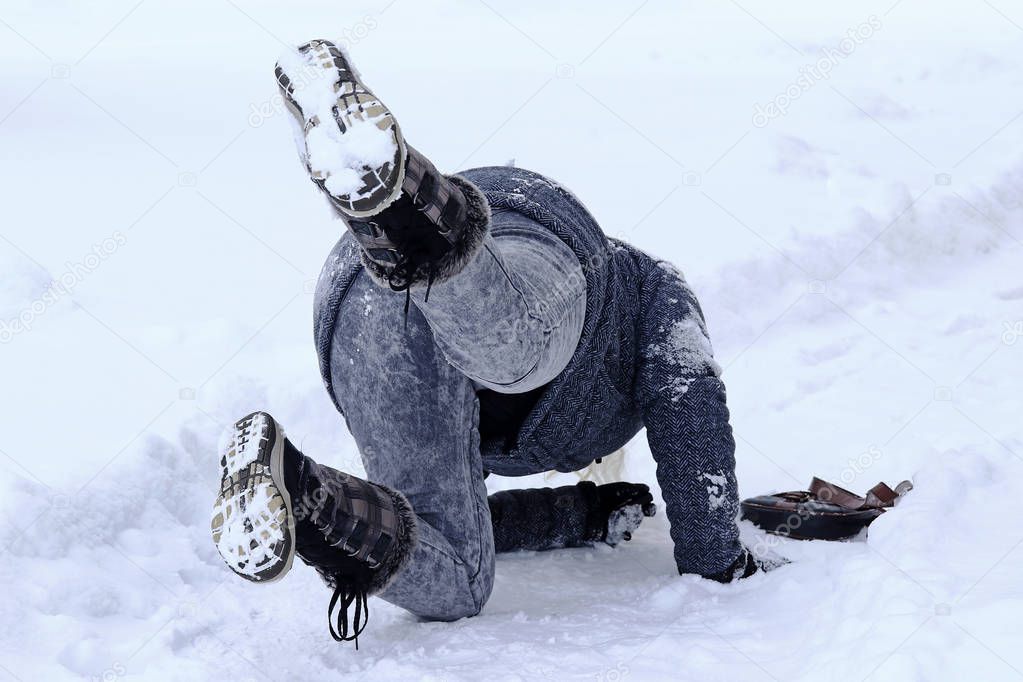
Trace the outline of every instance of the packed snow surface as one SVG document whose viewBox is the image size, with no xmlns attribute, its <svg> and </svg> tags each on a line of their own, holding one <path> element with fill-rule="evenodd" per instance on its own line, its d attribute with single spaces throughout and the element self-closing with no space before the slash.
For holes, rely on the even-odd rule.
<svg viewBox="0 0 1023 682">
<path fill-rule="evenodd" d="M 0 11 L 0 174 L 5 214 L 0 230 L 0 548 L 0 678 L 19 680 L 661 680 L 1011 680 L 1023 672 L 1023 527 L 1023 420 L 1023 192 L 1023 9 L 1009 1 L 766 2 L 495 3 L 473 0 L 349 2 L 60 2 L 58 12 L 28 0 L 9 0 Z M 285 46 L 332 35 L 344 43 L 415 145 L 446 171 L 507 162 L 546 173 L 580 197 L 608 232 L 678 264 L 700 297 L 735 424 L 738 485 L 743 496 L 805 487 L 814 474 L 861 494 L 877 482 L 912 478 L 916 488 L 863 536 L 846 543 L 798 543 L 742 531 L 792 563 L 729 586 L 676 574 L 664 514 L 648 519 L 620 546 L 499 557 L 495 592 L 480 617 L 451 623 L 424 623 L 375 598 L 359 650 L 333 643 L 325 625 L 328 590 L 301 562 L 279 583 L 254 586 L 228 570 L 210 539 L 209 518 L 219 481 L 218 433 L 246 413 L 267 409 L 306 452 L 323 462 L 359 474 L 359 455 L 321 385 L 311 338 L 311 296 L 322 261 L 341 231 L 296 162 L 272 65 Z M 620 476 L 655 486 L 654 467 L 642 436 L 625 450 Z M 491 488 L 565 484 L 575 475 L 487 480 Z M 619 460 L 610 457 L 590 475 L 612 476 Z"/>
<path fill-rule="evenodd" d="M 666 366 L 671 367 L 676 374 L 667 384 L 670 399 L 674 402 L 680 401 L 687 391 L 690 377 L 705 375 L 708 366 L 715 375 L 720 375 L 720 368 L 713 359 L 713 352 L 709 338 L 697 319 L 687 318 L 671 323 L 668 329 L 661 330 L 665 337 L 665 342 L 650 345 L 645 351 L 648 356 L 661 358 Z"/>
</svg>

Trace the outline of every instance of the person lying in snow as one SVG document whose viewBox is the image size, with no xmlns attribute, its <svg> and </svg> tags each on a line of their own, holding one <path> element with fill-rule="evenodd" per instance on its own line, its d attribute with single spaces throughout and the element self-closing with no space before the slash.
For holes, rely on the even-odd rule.
<svg viewBox="0 0 1023 682">
<path fill-rule="evenodd" d="M 512 167 L 477 168 L 446 177 L 405 141 L 393 116 L 361 80 L 345 53 L 328 41 L 315 40 L 282 58 L 275 72 L 285 101 L 298 122 L 300 154 L 311 176 L 349 229 L 329 255 L 316 287 L 314 332 L 322 376 L 364 459 L 368 481 L 320 464 L 298 451 L 275 420 L 261 411 L 239 421 L 221 446 L 222 483 L 212 522 L 213 539 L 230 568 L 246 579 L 265 583 L 287 574 L 295 554 L 317 569 L 332 589 L 330 628 L 336 639 L 352 639 L 364 627 L 369 593 L 427 619 L 450 620 L 479 614 L 492 591 L 496 551 L 555 549 L 628 539 L 643 517 L 655 512 L 647 486 L 622 483 L 500 492 L 488 497 L 484 479 L 488 472 L 504 476 L 577 471 L 622 447 L 645 426 L 670 524 L 678 571 L 726 583 L 764 568 L 739 542 L 734 447 L 725 395 L 698 302 L 677 268 L 606 235 L 574 195 L 540 174 Z"/>
</svg>

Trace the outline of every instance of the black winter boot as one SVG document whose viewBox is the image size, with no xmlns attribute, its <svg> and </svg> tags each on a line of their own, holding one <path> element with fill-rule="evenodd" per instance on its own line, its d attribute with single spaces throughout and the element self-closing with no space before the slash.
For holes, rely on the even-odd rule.
<svg viewBox="0 0 1023 682">
<path fill-rule="evenodd" d="M 407 500 L 399 492 L 317 464 L 297 450 L 285 435 L 280 425 L 269 415 L 260 411 L 239 420 L 222 441 L 222 490 L 215 503 L 212 525 L 213 540 L 228 566 L 240 576 L 259 583 L 281 578 L 290 568 L 295 554 L 316 569 L 334 592 L 328 611 L 330 632 L 337 641 L 356 640 L 368 620 L 368 596 L 384 588 L 407 563 L 416 540 L 415 515 Z M 349 624 L 349 609 L 354 607 L 354 616 Z"/>
<path fill-rule="evenodd" d="M 276 67 L 276 77 L 283 96 L 301 129 L 300 153 L 312 180 L 321 188 L 363 248 L 363 261 L 374 278 L 396 290 L 406 290 L 417 284 L 441 281 L 456 274 L 479 250 L 490 223 L 489 205 L 480 190 L 463 177 L 442 175 L 429 160 L 406 143 L 392 114 L 361 80 L 346 54 L 330 41 L 314 40 L 283 56 Z"/>
<path fill-rule="evenodd" d="M 270 582 L 278 579 L 290 570 L 295 552 L 291 495 L 284 481 L 284 435 L 278 424 L 266 413 L 254 413 L 240 420 L 223 434 L 219 448 L 221 473 L 220 492 L 214 504 L 211 527 L 214 542 L 223 559 L 235 573 L 253 582 Z"/>
</svg>

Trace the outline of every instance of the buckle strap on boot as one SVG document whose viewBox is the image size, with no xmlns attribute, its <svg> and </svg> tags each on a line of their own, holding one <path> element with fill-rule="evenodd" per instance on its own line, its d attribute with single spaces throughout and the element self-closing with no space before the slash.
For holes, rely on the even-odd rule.
<svg viewBox="0 0 1023 682">
<path fill-rule="evenodd" d="M 467 211 L 465 197 L 462 192 L 443 176 L 429 160 L 409 145 L 402 191 L 412 198 L 413 205 L 434 225 L 439 233 L 452 243 L 458 237 L 456 228 L 464 221 Z"/>
<path fill-rule="evenodd" d="M 307 564 L 314 567 L 333 592 L 328 608 L 328 624 L 331 635 L 337 641 L 356 641 L 368 622 L 368 596 L 383 589 L 409 562 L 417 540 L 416 519 L 413 509 L 404 496 L 394 490 L 319 464 L 295 451 L 302 461 L 294 486 L 302 494 L 295 509 L 297 554 Z"/>
<path fill-rule="evenodd" d="M 455 246 L 463 231 L 458 228 L 465 222 L 468 212 L 467 201 L 462 189 L 438 171 L 430 161 L 409 146 L 406 161 L 406 169 L 402 186 L 402 193 L 421 216 L 409 211 L 401 211 L 402 203 L 393 204 L 371 218 L 356 218 L 344 215 L 345 221 L 371 259 L 385 266 L 393 266 L 400 262 L 405 254 L 401 240 L 390 237 L 387 228 L 394 234 L 409 232 L 420 232 L 414 238 L 423 239 L 423 227 L 442 237 L 445 251 Z M 415 222 L 426 222 L 418 227 Z"/>
<path fill-rule="evenodd" d="M 369 482 L 335 470 L 320 466 L 319 488 L 313 492 L 314 497 L 321 497 L 325 503 L 310 515 L 310 519 L 329 544 L 364 564 L 371 570 L 379 568 L 395 540 L 399 530 L 399 513 L 395 499 L 388 490 Z"/>
<path fill-rule="evenodd" d="M 343 216 L 362 248 L 363 264 L 377 283 L 397 291 L 406 291 L 411 287 L 446 281 L 458 273 L 479 251 L 490 228 L 490 206 L 483 192 L 469 181 L 456 175 L 445 176 L 415 150 L 410 147 L 401 197 L 381 212 L 369 218 L 356 219 Z"/>
</svg>

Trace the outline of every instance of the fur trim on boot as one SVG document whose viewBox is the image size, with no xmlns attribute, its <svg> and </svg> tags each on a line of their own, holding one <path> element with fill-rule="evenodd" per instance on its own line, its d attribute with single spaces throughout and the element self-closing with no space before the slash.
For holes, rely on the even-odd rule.
<svg viewBox="0 0 1023 682">
<path fill-rule="evenodd" d="M 464 225 L 459 228 L 462 232 L 449 251 L 432 264 L 432 282 L 442 282 L 458 274 L 478 253 L 490 228 L 491 218 L 490 206 L 481 190 L 468 180 L 455 174 L 446 178 L 464 194 L 466 201 L 466 215 Z M 363 251 L 362 262 L 374 281 L 383 286 L 390 286 L 392 269 L 373 260 Z M 430 281 L 431 264 L 422 263 L 418 266 L 410 278 L 409 287 L 425 287 Z"/>
<path fill-rule="evenodd" d="M 395 490 L 319 464 L 302 454 L 288 441 L 285 445 L 289 488 L 297 492 L 294 497 L 296 549 L 298 556 L 317 571 L 334 593 L 330 601 L 328 623 L 331 635 L 337 641 L 356 641 L 368 621 L 368 596 L 386 587 L 408 564 L 417 540 L 416 517 L 407 499 Z"/>
<path fill-rule="evenodd" d="M 393 501 L 398 524 L 393 543 L 387 555 L 377 568 L 369 570 L 363 581 L 367 594 L 372 595 L 386 588 L 407 565 L 411 558 L 412 552 L 418 540 L 416 517 L 410 504 L 401 493 L 380 484 L 373 484 L 388 494 Z M 316 567 L 325 582 L 331 589 L 336 589 L 338 585 L 337 575 Z"/>
</svg>

